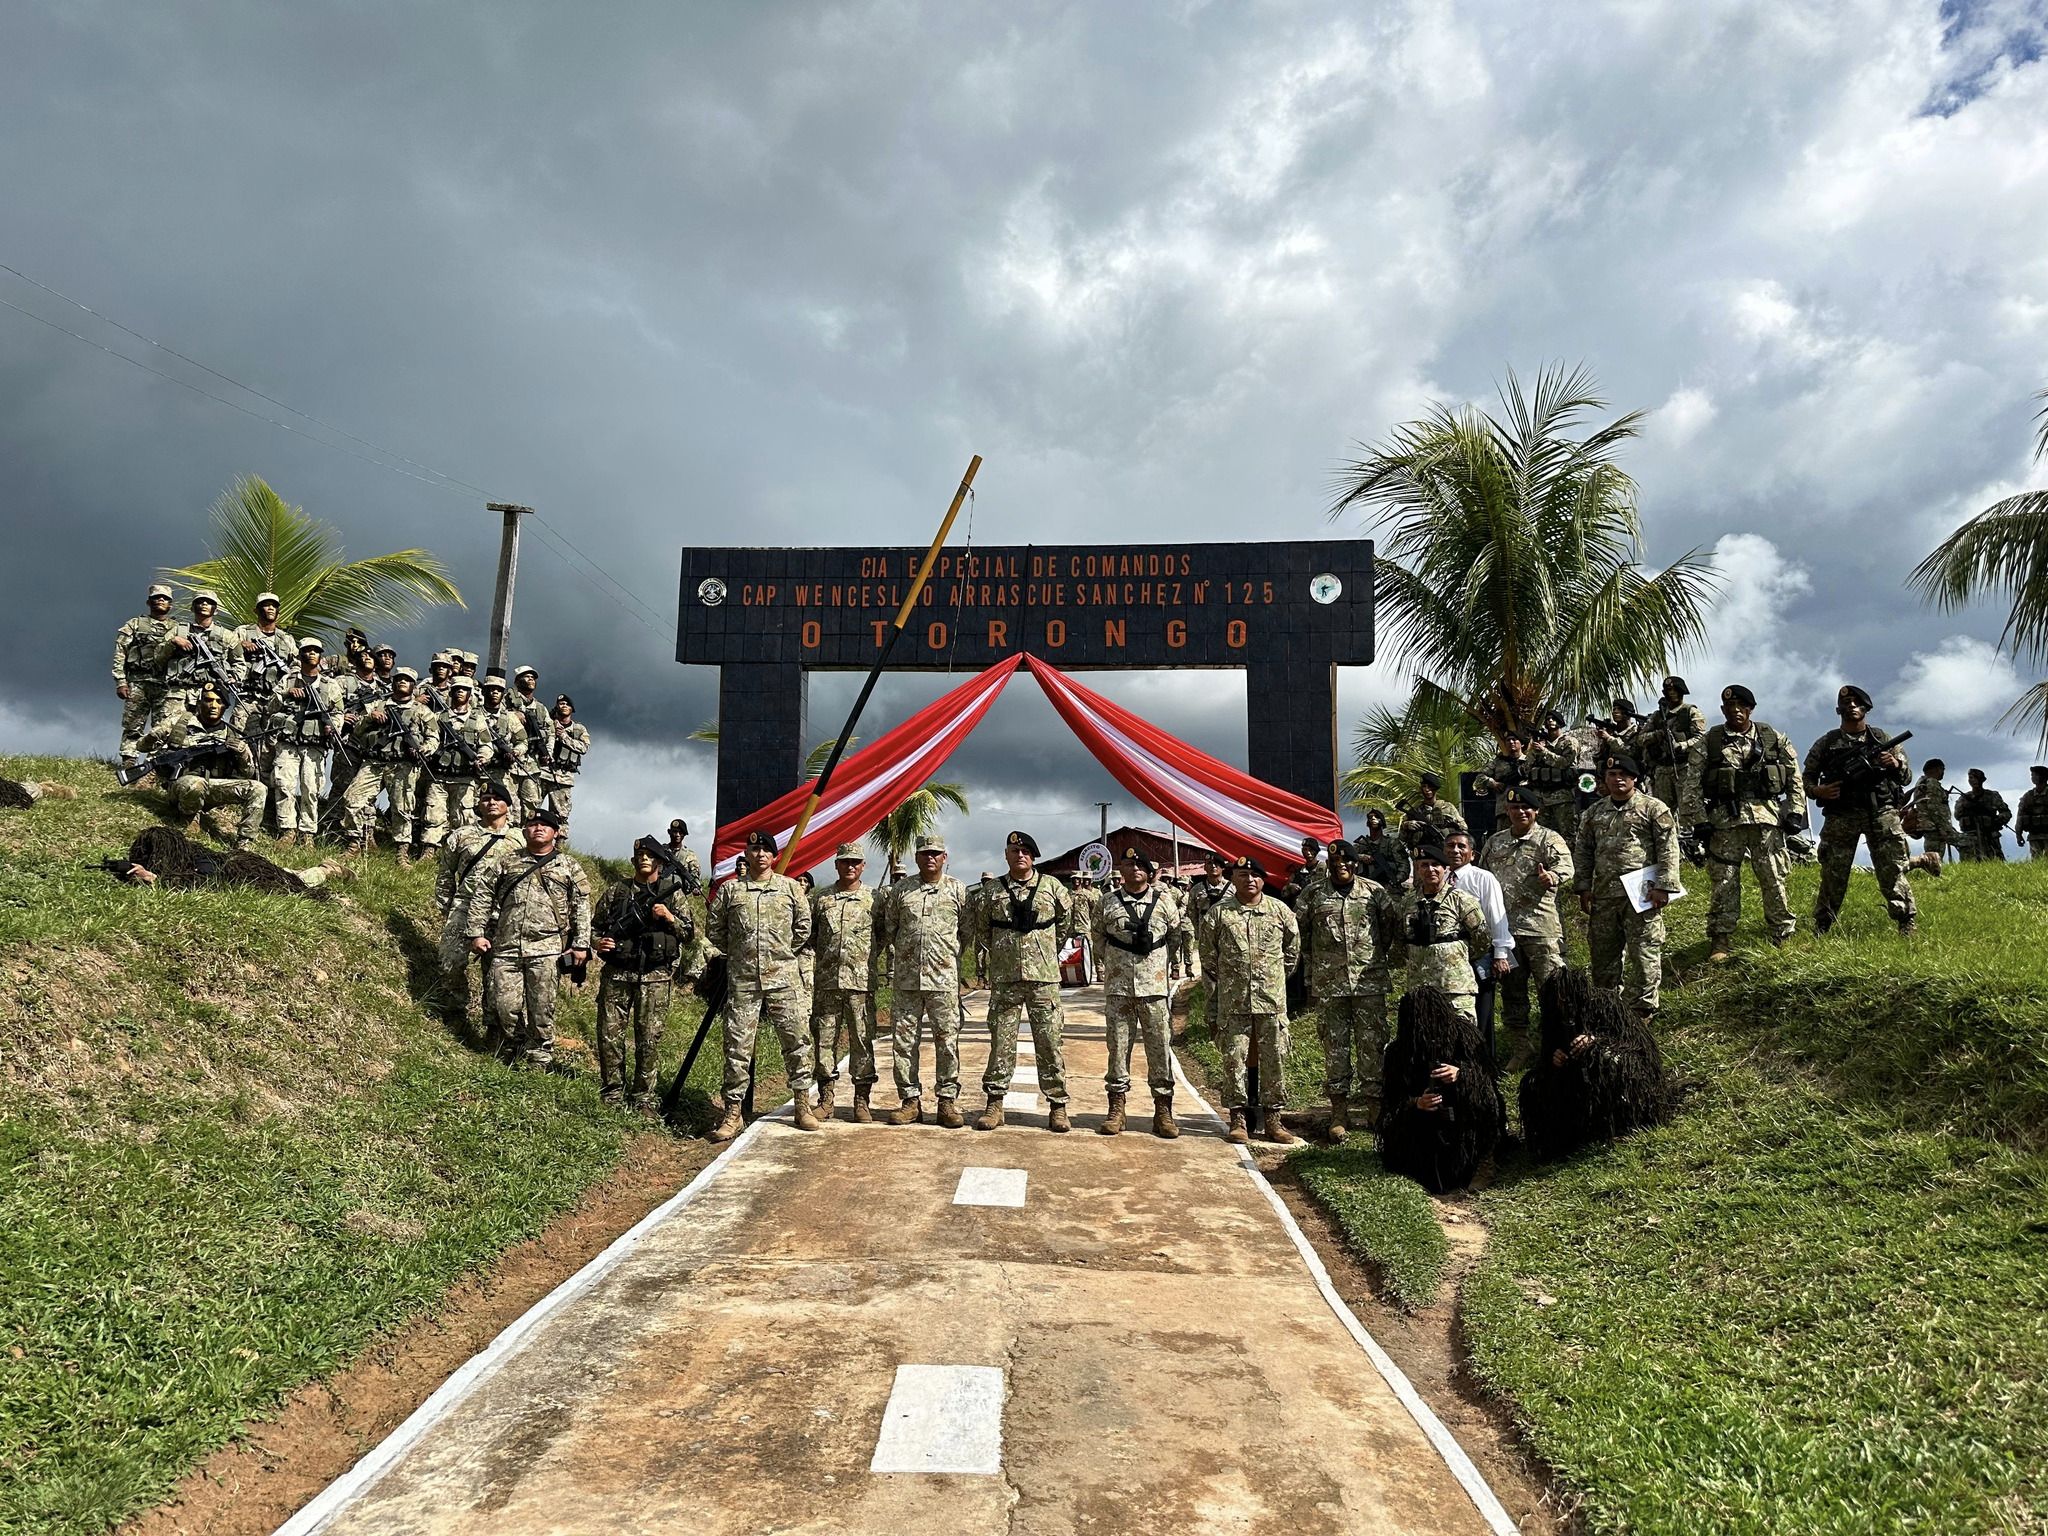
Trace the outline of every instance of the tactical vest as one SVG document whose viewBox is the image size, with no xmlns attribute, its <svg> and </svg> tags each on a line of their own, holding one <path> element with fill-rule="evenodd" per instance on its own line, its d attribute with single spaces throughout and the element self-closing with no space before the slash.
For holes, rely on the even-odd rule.
<svg viewBox="0 0 2048 1536">
<path fill-rule="evenodd" d="M 578 772 L 586 752 L 565 735 L 558 734 L 550 727 L 549 734 L 548 765 L 554 773 L 572 775 Z"/>
<path fill-rule="evenodd" d="M 477 776 L 481 767 L 481 748 L 474 760 L 470 753 L 471 743 L 461 734 L 462 728 L 474 719 L 474 715 L 458 715 L 451 712 L 443 718 L 440 740 L 429 761 L 434 774 L 444 778 L 463 778 Z"/>
<path fill-rule="evenodd" d="M 1155 937 L 1150 934 L 1151 920 L 1158 904 L 1158 897 L 1155 893 L 1141 908 L 1126 901 L 1121 904 L 1129 916 L 1132 938 L 1122 939 L 1105 927 L 1103 940 L 1110 946 L 1134 955 L 1143 956 L 1149 954 L 1166 943 L 1169 936 L 1163 933 Z"/>
<path fill-rule="evenodd" d="M 2021 796 L 2019 812 L 2014 825 L 2016 831 L 2028 833 L 2030 839 L 2038 835 L 2048 835 L 2048 794 L 2039 789 L 2028 790 Z"/>
<path fill-rule="evenodd" d="M 179 652 L 170 662 L 166 680 L 174 687 L 194 689 L 209 681 L 217 681 L 214 670 L 207 664 L 206 655 L 210 654 L 219 665 L 222 675 L 231 676 L 223 647 L 224 633 L 216 626 L 205 630 L 189 627 L 186 633 L 193 643 L 192 650 Z"/>
<path fill-rule="evenodd" d="M 171 621 L 152 621 L 149 627 L 131 634 L 124 645 L 124 670 L 131 684 L 149 685 L 163 681 L 164 671 L 156 656 L 156 651 L 171 631 Z"/>
<path fill-rule="evenodd" d="M 1725 761 L 1725 745 L 1732 734 L 1726 726 L 1714 726 L 1706 733 L 1702 747 L 1701 798 L 1708 808 L 1757 801 L 1771 802 L 1790 792 L 1794 770 L 1787 761 L 1770 759 L 1784 739 L 1772 728 L 1757 722 L 1749 733 L 1751 750 L 1742 762 L 1731 765 Z"/>
<path fill-rule="evenodd" d="M 1035 877 L 1020 899 L 1007 885 L 999 887 L 1008 913 L 1007 919 L 991 915 L 990 926 L 1020 933 L 1027 933 L 1052 927 L 1056 919 L 1055 915 L 1037 917 L 1035 900 L 1039 885 L 1039 877 Z"/>
<path fill-rule="evenodd" d="M 303 746 L 318 746 L 324 743 L 329 732 L 338 728 L 331 709 L 323 712 L 315 707 L 315 700 L 319 697 L 315 690 L 320 680 L 316 679 L 304 687 L 304 695 L 296 701 L 281 698 L 275 715 L 284 722 L 281 734 L 286 741 Z"/>
</svg>

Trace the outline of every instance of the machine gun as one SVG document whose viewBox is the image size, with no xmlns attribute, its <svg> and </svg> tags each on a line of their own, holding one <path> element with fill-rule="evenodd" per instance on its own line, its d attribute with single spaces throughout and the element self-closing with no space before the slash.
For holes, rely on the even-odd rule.
<svg viewBox="0 0 2048 1536">
<path fill-rule="evenodd" d="M 117 766 L 114 774 L 121 787 L 132 787 L 153 773 L 159 785 L 168 786 L 195 764 L 208 762 L 218 757 L 231 763 L 238 769 L 244 767 L 240 757 L 231 746 L 219 743 L 206 743 L 201 745 L 166 750 L 128 764 Z"/>
</svg>

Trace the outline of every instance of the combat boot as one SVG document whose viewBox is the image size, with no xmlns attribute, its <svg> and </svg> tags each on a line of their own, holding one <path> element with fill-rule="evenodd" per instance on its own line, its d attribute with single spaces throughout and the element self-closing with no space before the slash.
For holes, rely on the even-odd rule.
<svg viewBox="0 0 2048 1536">
<path fill-rule="evenodd" d="M 276 840 L 276 846 L 281 849 L 286 849 L 295 846 L 297 841 L 297 835 L 295 831 L 287 831 L 280 834 Z"/>
<path fill-rule="evenodd" d="M 1265 1124 L 1264 1139 L 1279 1145 L 1299 1145 L 1302 1139 L 1286 1127 L 1280 1110 L 1276 1107 L 1268 1107 L 1265 1112 Z"/>
<path fill-rule="evenodd" d="M 1171 1093 L 1155 1096 L 1155 1108 L 1151 1130 L 1155 1136 L 1164 1139 L 1175 1139 L 1181 1134 L 1173 1114 Z"/>
<path fill-rule="evenodd" d="M 1346 1099 L 1333 1095 L 1331 1099 L 1331 1113 L 1327 1135 L 1327 1139 L 1332 1143 L 1341 1143 L 1347 1139 L 1349 1132 Z"/>
<path fill-rule="evenodd" d="M 1106 1136 L 1117 1136 L 1125 1130 L 1127 1093 L 1123 1092 L 1111 1092 L 1108 1097 L 1109 1101 L 1108 1113 L 1098 1129 L 1098 1134 Z"/>
<path fill-rule="evenodd" d="M 951 1129 L 962 1128 L 966 1122 L 957 1105 L 957 1099 L 953 1097 L 940 1097 L 937 1102 L 937 1122 L 940 1127 Z"/>
<path fill-rule="evenodd" d="M 1063 1102 L 1051 1105 L 1048 1120 L 1048 1130 L 1055 1133 L 1068 1133 L 1071 1127 L 1067 1106 Z"/>
<path fill-rule="evenodd" d="M 819 1122 L 813 1110 L 808 1094 L 800 1090 L 793 1097 L 793 1124 L 796 1129 L 804 1131 L 815 1131 L 819 1129 Z"/>
<path fill-rule="evenodd" d="M 980 1116 L 974 1121 L 974 1128 L 979 1131 L 992 1131 L 1001 1127 L 1004 1122 L 1004 1112 L 1001 1095 L 992 1094 L 987 1097 L 986 1107 Z"/>
<path fill-rule="evenodd" d="M 883 1117 L 884 1123 L 897 1126 L 918 1124 L 921 1120 L 921 1097 L 915 1096 L 904 1101 L 897 1109 L 887 1112 Z"/>
<path fill-rule="evenodd" d="M 1708 957 L 1708 963 L 1717 965 L 1727 963 L 1731 958 L 1731 953 L 1725 944 L 1717 943 Z"/>
<path fill-rule="evenodd" d="M 853 1119 L 855 1123 L 864 1124 L 872 1123 L 873 1118 L 871 1103 L 871 1086 L 866 1084 L 855 1085 L 853 1109 Z"/>
<path fill-rule="evenodd" d="M 1230 1109 L 1226 1139 L 1230 1143 L 1238 1145 L 1248 1145 L 1249 1138 L 1246 1109 L 1239 1107 Z"/>
<path fill-rule="evenodd" d="M 714 1145 L 729 1142 L 741 1132 L 743 1121 L 741 1105 L 735 1102 L 727 1102 L 722 1117 L 707 1136 L 707 1140 Z"/>
<path fill-rule="evenodd" d="M 829 1082 L 818 1082 L 815 1086 L 815 1117 L 821 1122 L 830 1122 L 834 1117 L 834 1103 L 836 1096 L 836 1084 Z"/>
<path fill-rule="evenodd" d="M 397 854 L 397 861 L 400 867 L 408 867 L 414 862 L 415 854 L 412 845 L 398 845 Z"/>
</svg>

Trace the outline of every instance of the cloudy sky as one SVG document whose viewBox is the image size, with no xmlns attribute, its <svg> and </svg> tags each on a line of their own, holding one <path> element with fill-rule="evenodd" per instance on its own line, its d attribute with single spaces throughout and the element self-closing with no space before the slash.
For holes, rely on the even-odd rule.
<svg viewBox="0 0 2048 1536">
<path fill-rule="evenodd" d="M 2025 681 L 1991 651 L 1997 613 L 1931 614 L 1900 590 L 1905 570 L 1959 519 L 2044 474 L 2029 461 L 2031 394 L 2048 383 L 2048 31 L 2040 0 L 1514 3 L 615 5 L 125 5 L 27 0 L 0 9 L 0 262 L 378 449 L 332 436 L 3 271 L 0 307 L 0 477 L 15 593 L 0 615 L 0 749 L 108 750 L 117 721 L 105 656 L 154 568 L 202 556 L 207 505 L 236 474 L 252 471 L 342 530 L 353 554 L 423 544 L 444 556 L 473 605 L 408 642 L 483 644 L 497 521 L 445 475 L 536 506 L 604 575 L 538 538 L 523 560 L 514 652 L 577 697 L 598 741 L 578 819 L 594 841 L 621 840 L 678 810 L 709 830 L 712 758 L 682 734 L 715 713 L 715 675 L 672 663 L 676 551 L 687 544 L 922 542 L 972 451 L 983 453 L 976 542 L 1324 536 L 1332 466 L 1436 399 L 1486 398 L 1505 369 L 1584 361 L 1616 405 L 1652 413 L 1628 463 L 1640 480 L 1651 564 L 1707 547 L 1730 579 L 1710 654 L 1685 664 L 1703 693 L 1739 675 L 1789 733 L 1816 735 L 1845 676 L 1879 695 L 1880 715 L 2017 791 L 2032 747 L 1990 726 Z M 1022 685 L 953 764 L 978 805 L 955 865 L 981 868 L 1013 821 L 1062 846 L 1094 826 L 1096 799 L 1148 821 Z M 1201 673 L 1102 676 L 1104 690 L 1227 757 L 1243 753 L 1242 680 Z M 878 694 L 877 726 L 933 697 L 943 678 L 900 678 Z M 837 726 L 853 680 L 814 681 L 812 734 Z M 1345 711 L 1398 690 L 1385 666 L 1344 675 Z M 238 411 L 117 359 L 101 346 L 225 397 Z"/>
</svg>

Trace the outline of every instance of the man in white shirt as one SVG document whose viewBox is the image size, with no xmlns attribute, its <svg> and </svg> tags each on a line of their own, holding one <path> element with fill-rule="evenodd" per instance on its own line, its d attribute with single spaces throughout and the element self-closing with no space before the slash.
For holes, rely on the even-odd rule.
<svg viewBox="0 0 2048 1536">
<path fill-rule="evenodd" d="M 1449 873 L 1447 885 L 1467 892 L 1478 900 L 1488 925 L 1492 945 L 1490 966 L 1478 975 L 1477 1011 L 1480 1029 L 1491 1056 L 1494 1041 L 1493 1020 L 1497 982 L 1513 968 L 1514 937 L 1511 931 L 1503 892 L 1497 877 L 1473 863 L 1474 849 L 1469 832 L 1459 831 L 1446 836 L 1444 844 Z"/>
</svg>

